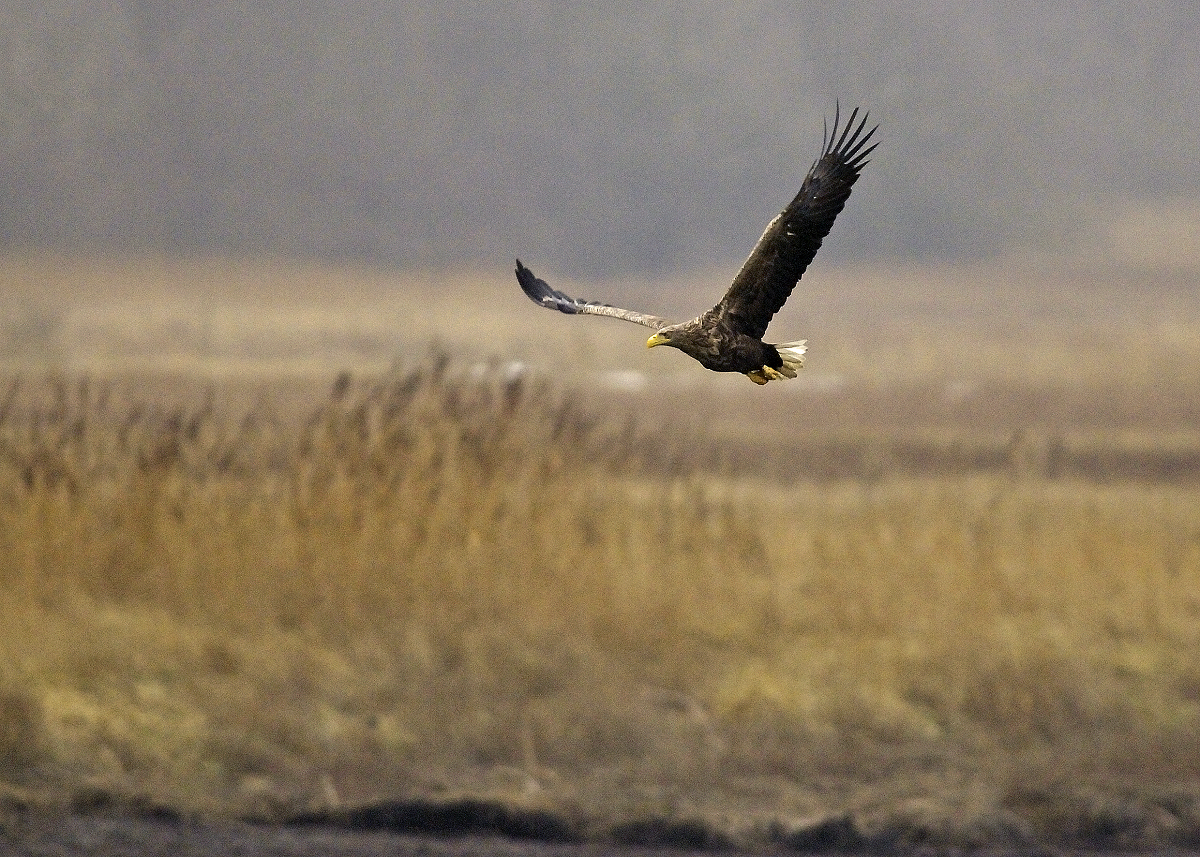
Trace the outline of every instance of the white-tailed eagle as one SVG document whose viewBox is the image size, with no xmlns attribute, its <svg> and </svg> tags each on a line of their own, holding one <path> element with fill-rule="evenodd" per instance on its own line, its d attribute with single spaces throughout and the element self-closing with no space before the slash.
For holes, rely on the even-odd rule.
<svg viewBox="0 0 1200 857">
<path fill-rule="evenodd" d="M 839 134 L 840 110 L 826 134 L 821 155 L 808 172 L 796 197 L 768 226 L 719 304 L 695 319 L 674 325 L 661 318 L 569 296 L 550 287 L 517 259 L 515 274 L 524 292 L 538 305 L 569 314 L 608 315 L 656 329 L 646 346 L 668 345 L 682 350 L 712 371 L 742 373 L 761 386 L 772 380 L 795 377 L 803 366 L 806 340 L 771 345 L 762 341 L 770 320 L 783 305 L 815 255 L 845 203 L 876 144 L 867 146 L 878 126 L 866 131 L 867 113 L 856 126 L 857 108 Z"/>
</svg>

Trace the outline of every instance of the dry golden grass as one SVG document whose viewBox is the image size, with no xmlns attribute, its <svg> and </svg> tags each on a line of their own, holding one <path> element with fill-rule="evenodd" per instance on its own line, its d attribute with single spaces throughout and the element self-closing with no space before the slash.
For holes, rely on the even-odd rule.
<svg viewBox="0 0 1200 857">
<path fill-rule="evenodd" d="M 212 262 L 103 265 L 7 259 L 0 264 L 6 302 L 0 356 L 10 370 L 0 387 L 0 801 L 119 798 L 188 810 L 273 817 L 397 798 L 482 797 L 556 812 L 591 833 L 646 819 L 697 819 L 747 845 L 920 841 L 968 845 L 1044 839 L 1120 845 L 1200 842 L 1200 311 L 1187 288 L 1073 283 L 1056 297 L 1034 282 L 1015 321 L 988 273 L 923 309 L 931 276 L 937 292 L 956 286 L 953 270 L 905 276 L 847 272 L 811 282 L 812 325 L 823 333 L 807 381 L 765 389 L 649 357 L 619 326 L 591 331 L 512 299 L 511 283 L 465 281 L 449 292 L 436 279 Z M 602 388 L 597 369 L 642 371 L 644 389 Z M 271 303 L 294 279 L 313 305 Z M 415 356 L 436 333 L 458 357 Z M 331 320 L 312 307 L 369 295 Z M 264 365 L 304 372 L 251 384 Z M 801 819 L 833 818 L 823 834 L 802 833 Z M 335 365 L 367 365 L 361 376 L 332 378 Z M 463 292 L 489 311 L 463 315 Z M 408 355 L 407 369 L 383 369 L 394 354 Z M 527 362 L 483 364 L 488 352 Z"/>
<path fill-rule="evenodd" d="M 465 372 L 434 356 L 410 370 L 357 381 L 344 376 L 303 421 L 258 404 L 241 419 L 206 400 L 145 402 L 86 377 L 13 382 L 0 418 L 0 777 L 31 794 L 113 793 L 187 809 L 269 815 L 402 796 L 476 795 L 558 810 L 604 825 L 645 817 L 701 817 L 754 843 L 778 821 L 851 811 L 860 829 L 963 844 L 1040 837 L 1186 842 L 1200 825 L 1200 487 L 1051 479 L 1017 455 L 1004 466 L 932 477 L 877 468 L 864 478 L 764 480 L 718 474 L 699 439 L 649 432 L 529 376 Z"/>
</svg>

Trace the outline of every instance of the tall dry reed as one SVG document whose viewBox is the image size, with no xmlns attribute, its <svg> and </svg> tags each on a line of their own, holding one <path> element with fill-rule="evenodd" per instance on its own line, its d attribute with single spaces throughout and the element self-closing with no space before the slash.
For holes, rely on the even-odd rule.
<svg viewBox="0 0 1200 857">
<path fill-rule="evenodd" d="M 103 788 L 178 805 L 227 811 L 469 791 L 619 817 L 713 811 L 784 816 L 844 808 L 898 819 L 922 800 L 931 819 L 984 819 L 960 837 L 987 839 L 987 818 L 1046 830 L 1084 816 L 1104 795 L 1132 795 L 1146 836 L 1189 830 L 1200 721 L 1200 506 L 1195 488 L 1140 482 L 1103 485 L 1046 472 L 1041 447 L 1010 448 L 1000 465 L 920 476 L 881 457 L 861 478 L 787 480 L 739 477 L 699 433 L 665 436 L 520 371 L 460 369 L 436 354 L 414 368 L 371 379 L 339 378 L 321 404 L 301 416 L 262 404 L 235 418 L 202 393 L 186 404 L 141 401 L 91 378 L 12 382 L 0 406 L 0 737 L 0 777 L 27 789 Z"/>
</svg>

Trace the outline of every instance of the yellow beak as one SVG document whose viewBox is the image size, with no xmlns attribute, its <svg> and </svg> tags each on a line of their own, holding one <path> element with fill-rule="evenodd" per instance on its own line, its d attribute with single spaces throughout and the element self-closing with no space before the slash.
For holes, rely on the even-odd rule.
<svg viewBox="0 0 1200 857">
<path fill-rule="evenodd" d="M 668 339 L 660 332 L 655 334 L 647 340 L 647 348 L 651 348 L 660 345 L 668 343 Z"/>
</svg>

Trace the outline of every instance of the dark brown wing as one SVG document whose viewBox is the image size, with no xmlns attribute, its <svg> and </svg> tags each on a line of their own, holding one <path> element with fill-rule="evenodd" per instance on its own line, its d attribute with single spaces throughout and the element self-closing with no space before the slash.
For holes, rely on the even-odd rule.
<svg viewBox="0 0 1200 857">
<path fill-rule="evenodd" d="M 519 283 L 528 297 L 541 306 L 569 314 L 588 314 L 614 317 L 646 326 L 657 330 L 667 325 L 668 321 L 662 318 L 591 301 L 574 298 L 552 288 L 517 259 L 515 273 Z"/>
<path fill-rule="evenodd" d="M 836 113 L 832 129 L 827 135 L 822 155 L 811 167 L 798 194 L 787 208 L 770 223 L 736 277 L 727 293 L 713 311 L 735 329 L 759 339 L 763 338 L 771 318 L 783 305 L 811 261 L 844 205 L 868 156 L 877 144 L 866 147 L 878 125 L 864 133 L 867 113 L 855 128 L 856 108 L 838 137 L 840 111 Z"/>
</svg>

